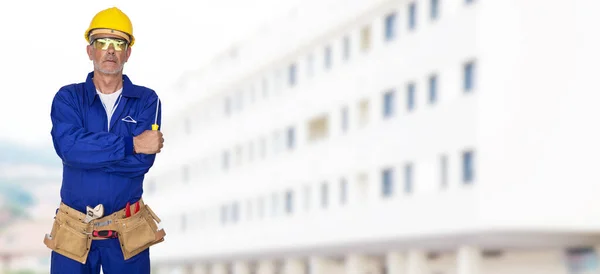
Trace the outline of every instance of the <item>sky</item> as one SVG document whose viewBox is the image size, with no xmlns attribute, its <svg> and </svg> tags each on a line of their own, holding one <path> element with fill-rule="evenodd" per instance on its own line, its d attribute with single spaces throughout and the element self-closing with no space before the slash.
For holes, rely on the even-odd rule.
<svg viewBox="0 0 600 274">
<path fill-rule="evenodd" d="M 150 87 L 156 91 L 165 105 L 178 99 L 177 92 L 173 87 L 181 74 L 186 71 L 199 69 L 215 55 L 223 51 L 230 45 L 251 35 L 260 27 L 271 22 L 294 5 L 297 0 L 238 0 L 186 1 L 182 0 L 162 1 L 155 0 L 139 1 L 22 0 L 3 3 L 0 12 L 0 50 L 2 54 L 0 66 L 0 141 L 26 146 L 48 148 L 52 145 L 50 133 L 51 125 L 49 116 L 52 99 L 59 88 L 65 85 L 85 81 L 85 76 L 94 68 L 85 51 L 86 43 L 83 35 L 93 17 L 98 11 L 115 6 L 125 12 L 132 20 L 136 42 L 132 49 L 132 54 L 124 70 L 134 84 Z M 170 114 L 164 113 L 165 118 Z"/>
</svg>

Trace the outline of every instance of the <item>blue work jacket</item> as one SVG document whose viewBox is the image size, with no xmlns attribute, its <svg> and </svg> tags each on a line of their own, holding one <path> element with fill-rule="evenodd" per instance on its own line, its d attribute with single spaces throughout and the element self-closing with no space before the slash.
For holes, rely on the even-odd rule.
<svg viewBox="0 0 600 274">
<path fill-rule="evenodd" d="M 110 122 L 109 130 L 106 112 L 92 80 L 94 73 L 90 71 L 85 82 L 64 86 L 57 92 L 52 102 L 51 113 L 52 128 L 51 133 L 55 150 L 63 164 L 62 185 L 60 191 L 61 201 L 71 207 L 85 213 L 87 205 L 93 207 L 99 204 L 104 205 L 104 216 L 124 208 L 128 201 L 133 204 L 142 197 L 144 176 L 153 165 L 156 155 L 135 154 L 133 148 L 133 138 L 146 130 L 151 130 L 151 126 L 155 121 L 157 114 L 159 126 L 161 119 L 161 104 L 159 104 L 157 113 L 158 96 L 154 91 L 146 87 L 134 85 L 127 76 L 123 74 L 123 89 Z"/>
</svg>

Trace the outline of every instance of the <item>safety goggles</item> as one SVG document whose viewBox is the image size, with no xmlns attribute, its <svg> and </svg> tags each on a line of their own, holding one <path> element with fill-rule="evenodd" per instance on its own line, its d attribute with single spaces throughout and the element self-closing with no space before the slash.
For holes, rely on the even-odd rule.
<svg viewBox="0 0 600 274">
<path fill-rule="evenodd" d="M 126 40 L 117 38 L 97 38 L 92 41 L 91 44 L 94 48 L 102 50 L 108 50 L 109 46 L 112 45 L 115 51 L 122 51 L 126 50 L 128 46 L 128 42 Z"/>
</svg>

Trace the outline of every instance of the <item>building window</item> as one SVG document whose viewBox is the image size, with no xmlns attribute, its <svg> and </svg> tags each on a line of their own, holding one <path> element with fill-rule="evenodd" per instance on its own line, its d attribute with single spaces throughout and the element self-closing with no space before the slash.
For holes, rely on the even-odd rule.
<svg viewBox="0 0 600 274">
<path fill-rule="evenodd" d="M 446 155 L 442 155 L 440 158 L 440 182 L 441 188 L 447 188 L 448 186 L 448 158 Z"/>
<path fill-rule="evenodd" d="M 328 185 L 325 181 L 325 183 L 322 183 L 321 188 L 321 204 L 323 208 L 326 208 L 328 205 L 328 199 L 329 193 L 328 189 Z"/>
<path fill-rule="evenodd" d="M 347 35 L 346 35 L 343 40 L 343 58 L 344 60 L 348 60 L 350 57 L 350 37 Z"/>
<path fill-rule="evenodd" d="M 268 95 L 268 82 L 267 78 L 263 78 L 262 81 L 261 86 L 262 84 L 262 92 L 263 98 L 266 98 Z"/>
<path fill-rule="evenodd" d="M 275 70 L 274 75 L 275 79 L 274 80 L 274 89 L 273 87 L 274 93 L 280 93 L 281 90 L 284 84 L 283 73 L 281 68 L 279 68 Z"/>
<path fill-rule="evenodd" d="M 225 99 L 224 106 L 224 111 L 226 116 L 229 117 L 231 115 L 232 107 L 232 101 L 230 97 L 226 97 Z"/>
<path fill-rule="evenodd" d="M 249 93 L 250 101 L 251 103 L 255 103 L 256 99 L 256 94 L 254 85 L 253 87 L 252 85 L 249 89 Z"/>
<path fill-rule="evenodd" d="M 259 197 L 257 202 L 258 210 L 258 216 L 259 218 L 263 218 L 265 215 L 265 202 L 263 197 Z"/>
<path fill-rule="evenodd" d="M 332 50 L 331 46 L 326 46 L 324 52 L 324 64 L 326 69 L 330 69 L 332 65 Z"/>
<path fill-rule="evenodd" d="M 437 101 L 437 75 L 431 75 L 429 78 L 429 102 L 433 104 L 434 103 Z"/>
<path fill-rule="evenodd" d="M 242 110 L 243 108 L 243 92 L 238 90 L 236 93 L 236 108 L 238 112 Z"/>
<path fill-rule="evenodd" d="M 262 159 L 266 158 L 266 138 L 264 137 L 262 137 L 259 142 L 260 158 Z"/>
<path fill-rule="evenodd" d="M 222 161 L 223 169 L 226 170 L 229 168 L 229 152 L 225 151 L 224 153 L 223 151 L 222 157 Z"/>
<path fill-rule="evenodd" d="M 206 214 L 205 210 L 200 210 L 197 214 L 197 220 L 193 220 L 191 221 L 195 223 L 194 227 L 203 228 L 206 224 Z M 193 216 L 192 217 L 193 219 Z"/>
<path fill-rule="evenodd" d="M 187 217 L 185 213 L 179 216 L 182 218 L 180 219 L 181 223 L 181 231 L 184 232 L 187 230 L 187 225 L 188 225 L 187 221 Z"/>
<path fill-rule="evenodd" d="M 370 48 L 371 33 L 370 28 L 369 26 L 364 26 L 361 30 L 361 50 L 366 51 Z"/>
<path fill-rule="evenodd" d="M 411 163 L 407 163 L 404 168 L 405 176 L 405 182 L 404 186 L 405 186 L 404 190 L 407 194 L 412 192 L 413 188 L 413 179 L 414 181 L 413 174 L 413 164 Z"/>
<path fill-rule="evenodd" d="M 255 155 L 254 148 L 255 150 L 254 146 L 254 142 L 250 141 L 248 144 L 248 161 L 251 162 L 254 160 L 254 153 Z"/>
<path fill-rule="evenodd" d="M 343 177 L 340 181 L 340 204 L 342 204 L 342 205 L 347 203 L 348 185 L 347 180 L 344 178 Z"/>
<path fill-rule="evenodd" d="M 204 157 L 201 161 L 199 169 L 201 172 L 205 172 L 207 173 L 211 171 L 211 169 L 210 160 L 206 157 Z"/>
<path fill-rule="evenodd" d="M 275 193 L 273 193 L 271 199 L 272 200 L 271 207 L 271 212 L 272 216 L 276 216 L 278 211 L 277 212 L 278 204 L 278 195 Z"/>
<path fill-rule="evenodd" d="M 327 115 L 322 115 L 324 116 L 317 117 L 309 121 L 308 126 L 308 140 L 311 141 L 315 141 L 326 138 L 328 136 L 329 132 L 329 121 Z"/>
<path fill-rule="evenodd" d="M 290 150 L 294 148 L 295 144 L 295 131 L 293 127 L 291 127 L 287 129 L 287 146 Z"/>
<path fill-rule="evenodd" d="M 304 189 L 304 205 L 305 211 L 308 211 L 310 208 L 311 195 L 310 194 L 310 186 L 305 186 Z"/>
<path fill-rule="evenodd" d="M 237 145 L 235 149 L 235 162 L 236 166 L 240 166 L 242 164 L 243 156 L 243 152 L 242 147 L 241 145 Z"/>
<path fill-rule="evenodd" d="M 416 4 L 417 3 L 413 2 L 409 5 L 409 20 L 408 25 L 410 30 L 414 30 L 416 27 Z"/>
<path fill-rule="evenodd" d="M 359 102 L 359 124 L 361 127 L 367 125 L 369 116 L 369 102 L 367 98 L 363 99 Z"/>
<path fill-rule="evenodd" d="M 383 117 L 386 118 L 393 116 L 394 112 L 395 98 L 395 91 L 393 90 L 388 90 L 390 91 L 385 92 L 383 96 Z"/>
<path fill-rule="evenodd" d="M 231 207 L 231 220 L 233 223 L 237 223 L 238 222 L 239 214 L 239 205 L 236 201 L 236 203 L 233 203 Z"/>
<path fill-rule="evenodd" d="M 474 152 L 472 151 L 466 151 L 462 153 L 463 170 L 462 168 L 463 181 L 465 184 L 469 184 L 473 182 L 474 178 Z"/>
<path fill-rule="evenodd" d="M 282 146 L 283 144 L 281 139 L 280 141 L 280 133 L 279 131 L 275 131 L 274 133 L 273 131 L 273 150 L 274 154 L 275 154 L 279 153 Z"/>
<path fill-rule="evenodd" d="M 387 168 L 382 170 L 382 178 L 381 176 L 382 182 L 382 193 L 383 197 L 387 197 L 392 196 L 393 192 L 393 169 L 391 168 Z"/>
<path fill-rule="evenodd" d="M 285 196 L 286 204 L 286 213 L 290 214 L 293 213 L 293 195 L 292 191 L 287 191 Z"/>
<path fill-rule="evenodd" d="M 188 165 L 184 165 L 182 169 L 182 179 L 183 183 L 189 183 L 190 181 L 190 169 Z"/>
<path fill-rule="evenodd" d="M 407 88 L 407 109 L 409 112 L 413 110 L 415 106 L 415 98 L 416 88 L 414 83 L 410 83 Z"/>
<path fill-rule="evenodd" d="M 311 54 L 307 56 L 307 73 L 308 77 L 312 77 L 314 73 L 314 56 Z"/>
<path fill-rule="evenodd" d="M 365 172 L 361 172 L 357 174 L 356 189 L 357 197 L 357 201 L 362 203 L 366 201 L 368 197 L 369 189 L 369 178 L 367 173 Z"/>
<path fill-rule="evenodd" d="M 437 19 L 439 15 L 439 0 L 431 0 L 430 3 L 430 18 L 433 20 Z"/>
<path fill-rule="evenodd" d="M 192 134 L 191 133 L 191 121 L 189 117 L 185 117 L 183 122 L 184 124 L 184 131 L 186 135 Z"/>
<path fill-rule="evenodd" d="M 568 273 L 593 273 L 593 271 L 597 269 L 597 264 L 598 252 L 596 248 L 592 246 L 586 245 L 579 245 L 565 248 L 564 253 L 566 263 L 565 264 L 565 268 L 569 270 Z M 488 255 L 487 257 L 492 257 Z"/>
<path fill-rule="evenodd" d="M 475 69 L 475 65 L 474 61 L 473 61 L 466 63 L 464 66 L 464 90 L 465 92 L 469 92 L 473 90 L 474 88 Z"/>
<path fill-rule="evenodd" d="M 247 200 L 246 203 L 246 220 L 250 221 L 251 220 L 252 220 L 253 213 L 253 209 L 252 202 L 251 200 Z"/>
<path fill-rule="evenodd" d="M 394 39 L 395 38 L 396 26 L 395 28 L 396 22 L 396 13 L 394 12 L 389 14 L 388 14 L 385 19 L 385 39 L 386 41 L 390 41 Z"/>
<path fill-rule="evenodd" d="M 295 86 L 296 82 L 296 66 L 297 65 L 294 64 L 290 65 L 288 71 L 289 69 L 289 80 L 288 78 L 289 86 L 291 87 Z"/>
<path fill-rule="evenodd" d="M 156 181 L 152 179 L 150 180 L 149 180 L 144 183 L 146 186 L 146 192 L 150 194 L 155 192 L 156 190 Z"/>
<path fill-rule="evenodd" d="M 247 99 L 248 103 L 248 106 L 251 106 L 256 100 L 256 95 L 254 91 L 254 87 L 250 85 L 246 91 L 246 93 L 249 95 L 245 95 L 249 98 Z"/>
<path fill-rule="evenodd" d="M 341 124 L 342 132 L 347 132 L 349 124 L 349 114 L 348 107 L 343 107 L 341 111 Z"/>
<path fill-rule="evenodd" d="M 226 224 L 228 220 L 228 209 L 226 205 L 222 205 L 221 208 L 221 222 L 222 224 Z"/>
</svg>

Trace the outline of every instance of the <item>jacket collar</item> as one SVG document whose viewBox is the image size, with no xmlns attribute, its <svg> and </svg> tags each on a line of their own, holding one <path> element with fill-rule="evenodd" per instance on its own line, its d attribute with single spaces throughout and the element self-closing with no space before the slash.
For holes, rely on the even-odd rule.
<svg viewBox="0 0 600 274">
<path fill-rule="evenodd" d="M 123 77 L 123 87 L 122 96 L 127 97 L 136 98 L 140 98 L 140 89 L 135 89 L 133 85 L 128 76 L 124 74 Z M 94 101 L 97 96 L 96 88 L 93 82 L 94 71 L 88 73 L 87 78 L 85 84 L 85 89 L 88 94 L 88 104 L 91 105 Z"/>
</svg>

